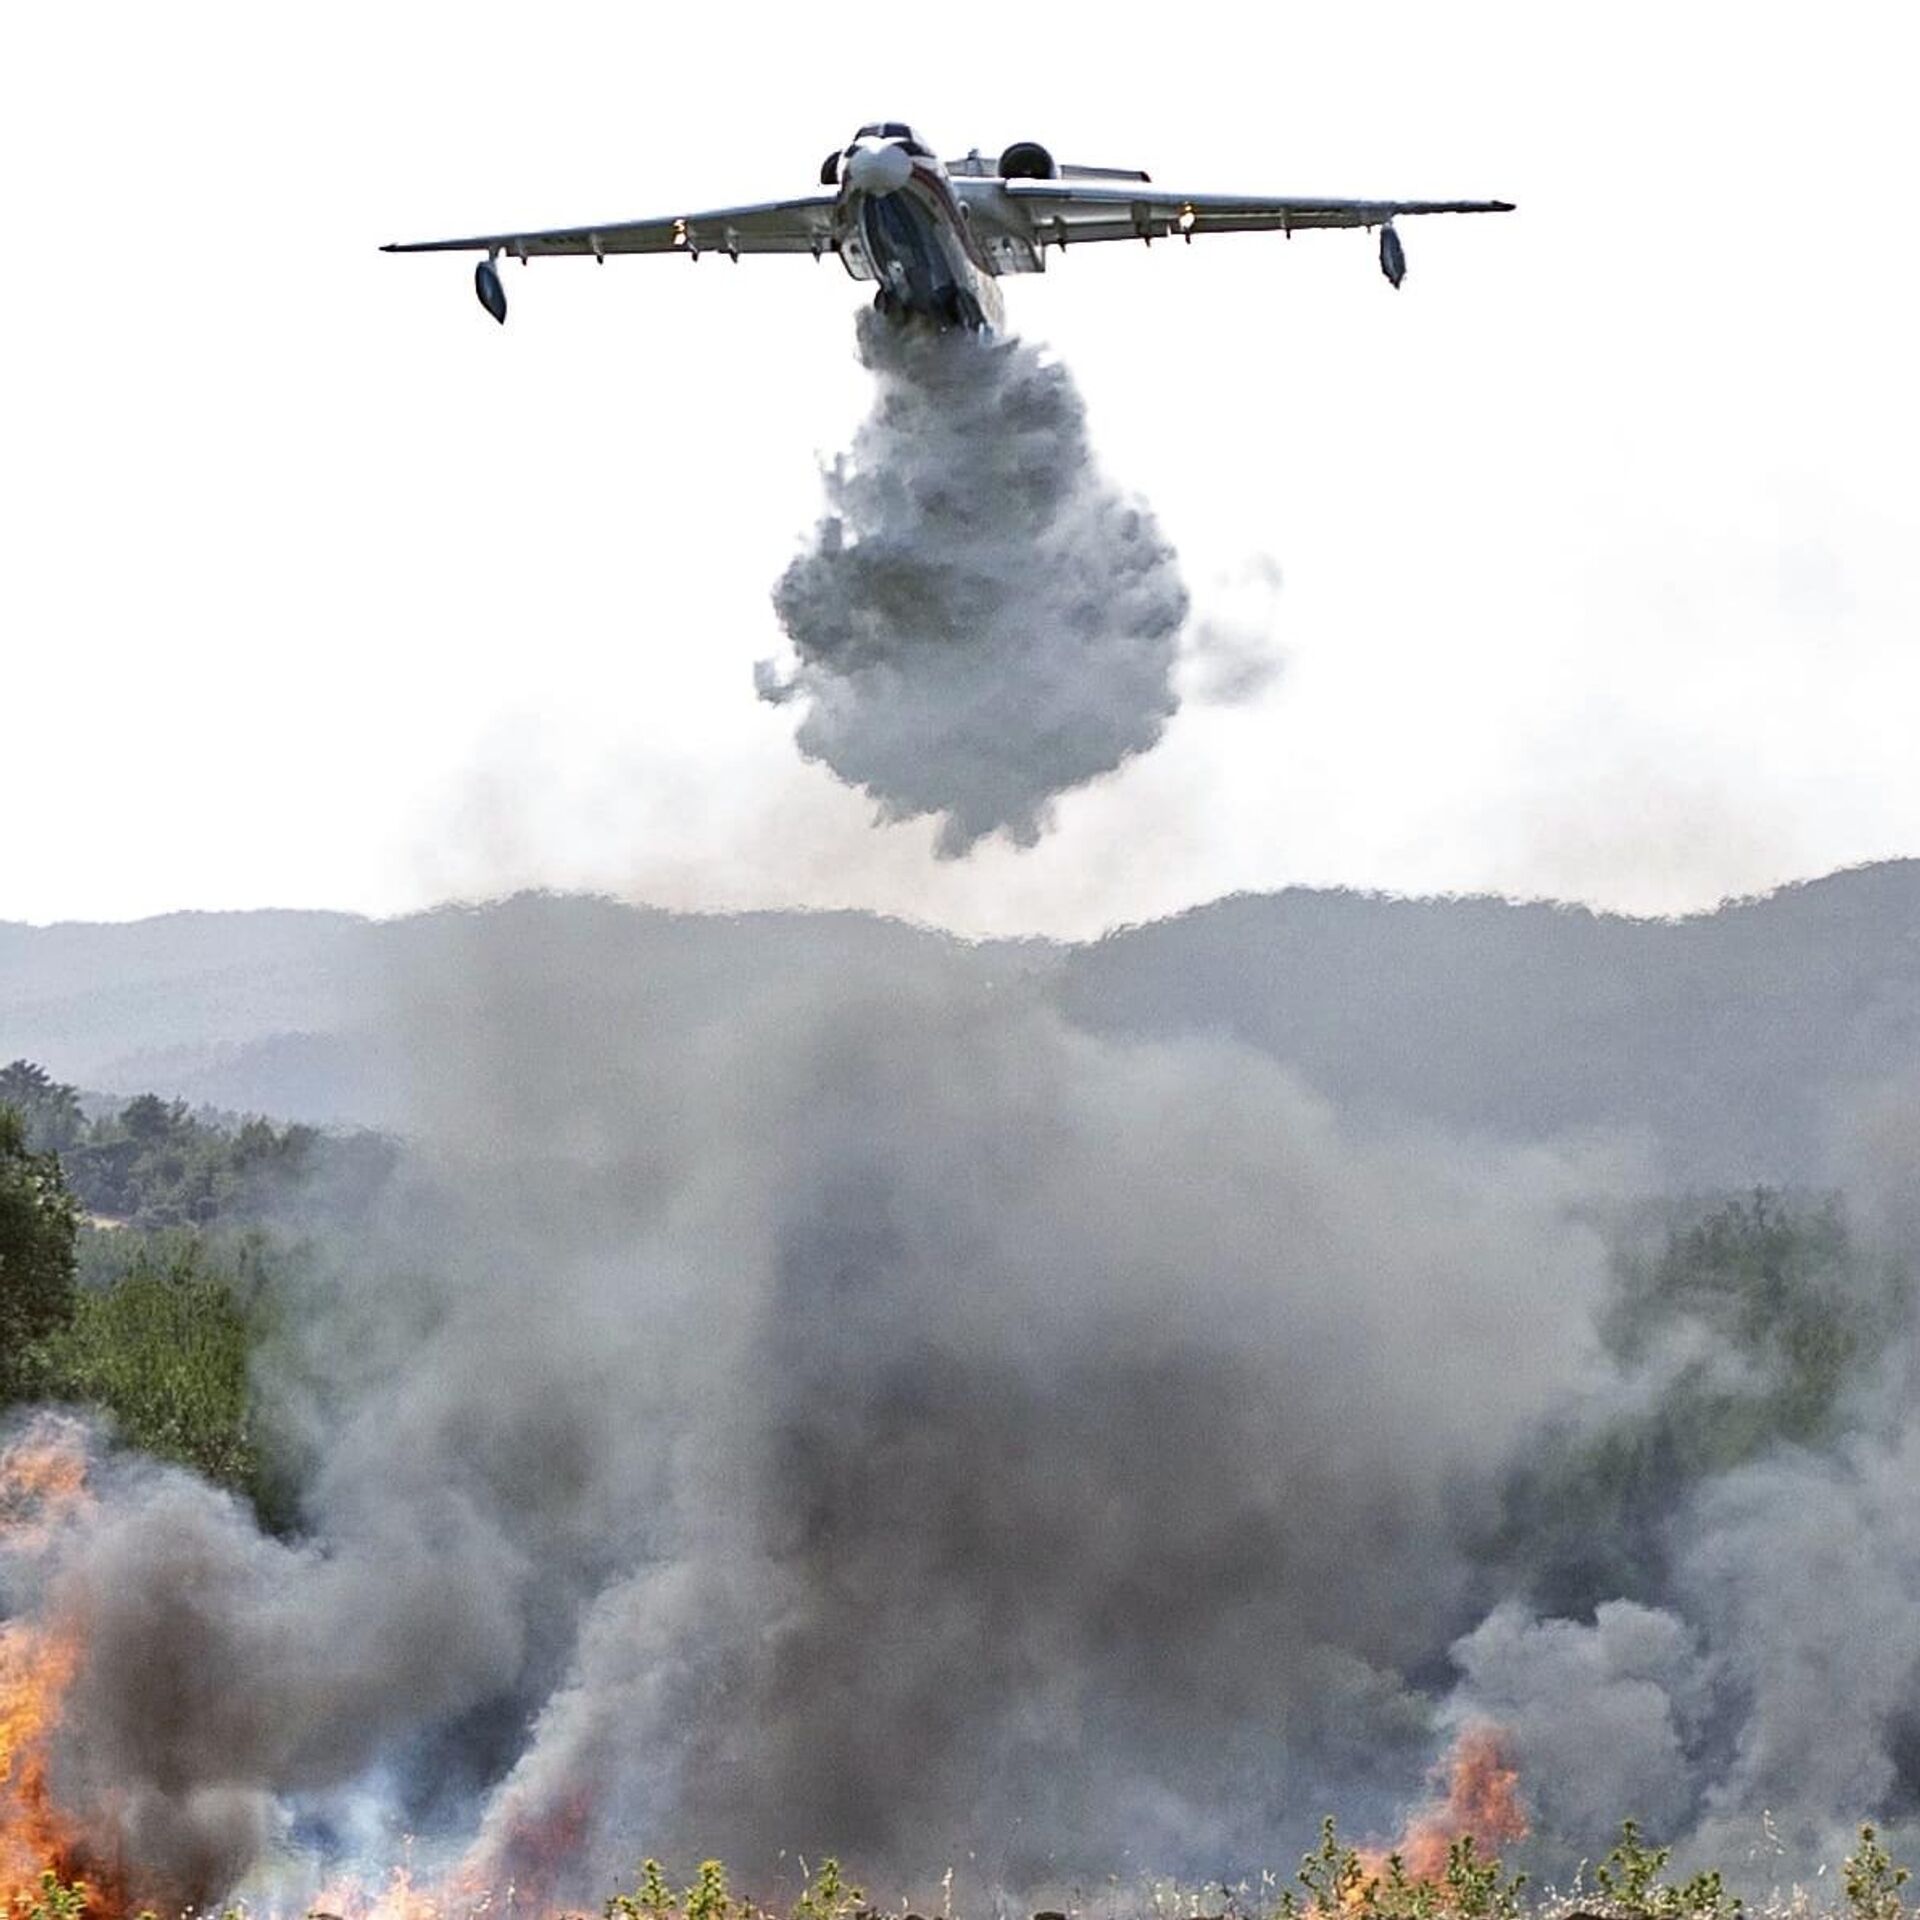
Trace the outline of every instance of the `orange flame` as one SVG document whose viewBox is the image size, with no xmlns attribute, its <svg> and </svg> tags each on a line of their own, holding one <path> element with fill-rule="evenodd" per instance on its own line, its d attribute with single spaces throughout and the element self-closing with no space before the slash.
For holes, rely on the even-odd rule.
<svg viewBox="0 0 1920 1920">
<path fill-rule="evenodd" d="M 52 1542 L 60 1526 L 90 1505 L 85 1430 L 76 1422 L 58 1415 L 40 1415 L 18 1440 L 0 1452 L 0 1546 L 13 1556 L 43 1553 Z"/>
<path fill-rule="evenodd" d="M 54 1742 L 84 1650 L 78 1636 L 55 1618 L 0 1621 L 0 1920 L 37 1901 L 43 1871 L 89 1884 L 87 1920 L 122 1920 L 139 1909 L 127 1880 L 85 1842 L 81 1825 L 55 1799 L 51 1782 Z M 589 1798 L 579 1793 L 550 1806 L 512 1805 L 495 1833 L 443 1882 L 416 1883 L 409 1866 L 396 1867 L 386 1885 L 335 1884 L 313 1902 L 313 1920 L 480 1920 L 481 1916 L 558 1913 L 553 1899 L 591 1824 Z M 1443 1883 L 1451 1844 L 1470 1833 L 1483 1856 L 1527 1836 L 1528 1824 L 1502 1729 L 1481 1722 L 1465 1728 L 1435 1771 L 1436 1796 L 1414 1811 L 1392 1846 L 1358 1851 L 1364 1882 L 1385 1876 L 1396 1854 L 1408 1881 Z M 44 1415 L 0 1455 L 0 1555 L 27 1563 L 47 1555 L 60 1534 L 91 1507 L 86 1431 L 71 1420 Z"/>
<path fill-rule="evenodd" d="M 71 1879 L 79 1853 L 76 1836 L 55 1803 L 50 1786 L 51 1741 L 61 1721 L 64 1698 L 79 1665 L 79 1642 L 51 1627 L 17 1620 L 0 1622 L 0 1913 L 10 1912 L 18 1896 L 37 1893 L 40 1874 L 49 1867 Z M 44 1554 L 61 1527 L 89 1503 L 84 1431 L 72 1421 L 46 1416 L 0 1454 L 0 1547 L 13 1557 Z"/>
<path fill-rule="evenodd" d="M 1409 1881 L 1435 1883 L 1444 1879 L 1451 1844 L 1471 1834 L 1483 1859 L 1499 1848 L 1524 1839 L 1530 1829 L 1519 1792 L 1519 1773 L 1508 1757 L 1505 1731 L 1485 1722 L 1465 1727 L 1434 1773 L 1444 1792 L 1411 1814 L 1398 1840 L 1384 1850 L 1361 1849 L 1361 1867 L 1368 1880 L 1387 1874 L 1390 1857 L 1396 1854 Z"/>
<path fill-rule="evenodd" d="M 592 1813 L 591 1796 L 578 1790 L 562 1794 L 554 1806 L 533 1805 L 527 1795 L 510 1790 L 491 1830 L 471 1850 L 453 1882 L 467 1897 L 467 1910 L 474 1911 L 477 1891 L 492 1886 L 506 1886 L 513 1901 L 541 1914 L 559 1911 L 557 1892 L 584 1848 Z"/>
<path fill-rule="evenodd" d="M 557 1895 L 584 1850 L 592 1806 L 586 1793 L 568 1793 L 555 1806 L 536 1811 L 522 1799 L 514 1800 L 495 1831 L 473 1845 L 464 1859 L 440 1879 L 417 1880 L 410 1864 L 394 1868 L 382 1887 L 355 1879 L 335 1881 L 311 1905 L 306 1920 L 512 1920 L 517 1913 L 535 1920 L 580 1920 Z"/>
<path fill-rule="evenodd" d="M 12 1621 L 0 1626 L 0 1912 L 9 1911 L 15 1897 L 36 1889 L 40 1873 L 49 1866 L 64 1871 L 73 1852 L 72 1837 L 54 1805 L 48 1782 L 50 1737 L 59 1724 L 62 1699 L 78 1664 L 78 1646 Z"/>
<path fill-rule="evenodd" d="M 309 1907 L 307 1920 L 452 1920 L 469 1912 L 469 1905 L 460 1896 L 417 1883 L 410 1865 L 395 1866 L 384 1886 L 372 1889 L 355 1882 L 338 1882 L 326 1888 Z"/>
</svg>

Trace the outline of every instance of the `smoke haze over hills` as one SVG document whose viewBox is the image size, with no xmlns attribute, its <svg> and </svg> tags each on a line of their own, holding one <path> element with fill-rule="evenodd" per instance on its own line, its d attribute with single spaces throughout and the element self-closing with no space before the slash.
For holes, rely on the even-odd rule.
<svg viewBox="0 0 1920 1920">
<path fill-rule="evenodd" d="M 413 1151 L 382 1215 L 322 1249 L 259 1387 L 304 1486 L 299 1537 L 267 1540 L 233 1502 L 171 1471 L 102 1468 L 97 1508 L 5 1567 L 8 1599 L 86 1648 L 57 1750 L 56 1788 L 163 1886 L 205 1898 L 299 1848 L 369 1858 L 414 1831 L 480 1878 L 575 1904 L 601 1898 L 646 1850 L 776 1875 L 783 1851 L 837 1849 L 905 1895 L 959 1861 L 981 1882 L 1033 1889 L 1136 1868 L 1199 1874 L 1285 1863 L 1330 1809 L 1354 1832 L 1390 1832 L 1450 1734 L 1482 1720 L 1504 1727 L 1535 1821 L 1534 1864 L 1564 1873 L 1628 1811 L 1738 1869 L 1772 1814 L 1786 1874 L 1830 1858 L 1852 1821 L 1920 1806 L 1920 1492 L 1909 1368 L 1913 1134 L 1898 1080 L 1914 1025 L 1918 881 L 1893 868 L 1667 927 L 1473 902 L 1241 900 L 1085 948 L 974 946 L 858 916 L 692 920 L 539 897 L 379 927 L 327 920 L 1 933 L 0 1053 L 66 1034 L 123 1061 L 159 1041 L 206 1078 L 286 1070 L 289 1033 L 362 1117 L 405 1120 Z M 1696 1169 L 1791 1181 L 1844 1167 L 1844 1213 L 1674 1212 L 1674 1236 L 1634 1224 Z M 126 988 L 90 1014 L 62 970 Z"/>
<path fill-rule="evenodd" d="M 1414 1117 L 1518 1142 L 1609 1129 L 1649 1142 L 1663 1178 L 1675 1186 L 1823 1180 L 1866 1090 L 1920 1074 L 1920 864 L 1893 863 L 1840 875 L 1683 921 L 1637 921 L 1578 909 L 1477 900 L 1418 901 L 1309 890 L 1236 898 L 1078 946 L 1042 941 L 966 943 L 862 914 L 676 915 L 596 900 L 527 898 L 479 913 L 517 943 L 543 942 L 562 972 L 581 964 L 637 983 L 655 1008 L 745 1008 L 792 977 L 825 978 L 865 958 L 907 966 L 937 950 L 982 979 L 1033 978 L 1078 1027 L 1121 1035 L 1227 1034 L 1285 1064 L 1342 1110 Z M 469 943 L 471 910 L 450 910 L 388 922 L 309 914 L 191 914 L 124 926 L 0 927 L 0 1055 L 38 1057 L 63 1077 L 105 1091 L 135 1093 L 153 1085 L 225 1108 L 356 1124 L 406 1125 L 416 1080 L 393 994 L 437 975 Z"/>
</svg>

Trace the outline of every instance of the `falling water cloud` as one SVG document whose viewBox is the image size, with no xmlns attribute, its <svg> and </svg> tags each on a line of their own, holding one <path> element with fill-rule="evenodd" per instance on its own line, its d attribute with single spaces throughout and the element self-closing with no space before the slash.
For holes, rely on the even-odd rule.
<svg viewBox="0 0 1920 1920">
<path fill-rule="evenodd" d="M 1066 368 L 1026 341 L 896 328 L 869 311 L 859 318 L 859 352 L 879 385 L 872 413 L 826 476 L 828 507 L 806 548 L 776 585 L 773 602 L 797 658 L 788 670 L 764 660 L 755 672 L 762 698 L 800 705 L 799 749 L 875 799 L 883 821 L 939 817 L 938 854 L 955 859 L 993 833 L 1031 847 L 1050 826 L 1052 802 L 1154 747 L 1179 703 L 1173 680 L 1190 601 L 1174 550 L 1147 506 L 1121 493 L 1099 473 L 1090 449 L 1085 407 Z"/>
</svg>

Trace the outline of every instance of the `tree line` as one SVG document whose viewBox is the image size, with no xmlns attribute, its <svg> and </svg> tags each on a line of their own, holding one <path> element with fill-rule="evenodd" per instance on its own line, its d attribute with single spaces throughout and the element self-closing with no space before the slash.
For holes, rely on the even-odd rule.
<svg viewBox="0 0 1920 1920">
<path fill-rule="evenodd" d="M 0 1408 L 36 1402 L 73 1403 L 101 1414 L 118 1444 L 186 1466 L 251 1500 L 270 1523 L 288 1517 L 292 1495 L 269 1458 L 253 1393 L 254 1360 L 274 1330 L 277 1305 L 300 1250 L 289 1229 L 365 1208 L 392 1172 L 398 1149 L 380 1135 L 330 1135 L 315 1128 L 198 1112 L 150 1093 L 120 1102 L 90 1101 L 30 1061 L 0 1067 Z"/>
<path fill-rule="evenodd" d="M 98 1224 L 144 1229 L 264 1220 L 280 1215 L 299 1197 L 319 1190 L 333 1212 L 365 1204 L 391 1173 L 395 1152 L 392 1142 L 374 1133 L 335 1135 L 299 1123 L 278 1127 L 258 1116 L 235 1118 L 190 1110 L 185 1103 L 147 1092 L 125 1102 L 87 1101 L 74 1086 L 58 1082 L 33 1061 L 16 1060 L 0 1069 L 0 1104 L 17 1112 L 29 1151 L 58 1156 L 75 1203 Z"/>
</svg>

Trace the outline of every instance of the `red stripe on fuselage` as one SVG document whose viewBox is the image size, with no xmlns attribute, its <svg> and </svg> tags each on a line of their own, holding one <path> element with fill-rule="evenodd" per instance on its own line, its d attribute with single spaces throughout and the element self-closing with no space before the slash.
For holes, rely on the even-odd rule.
<svg viewBox="0 0 1920 1920">
<path fill-rule="evenodd" d="M 972 232 L 971 223 L 965 216 L 943 168 L 916 162 L 913 166 L 911 178 L 924 186 L 933 198 L 936 208 L 960 238 L 962 248 L 971 264 L 981 273 L 992 277 L 993 269 Z"/>
<path fill-rule="evenodd" d="M 909 178 L 909 185 L 917 185 L 932 204 L 932 209 L 959 238 L 962 250 L 970 264 L 982 275 L 994 277 L 994 269 L 975 236 L 944 170 L 936 165 L 914 162 Z M 854 189 L 848 188 L 843 199 L 842 226 L 857 233 L 860 224 L 853 210 Z"/>
</svg>

